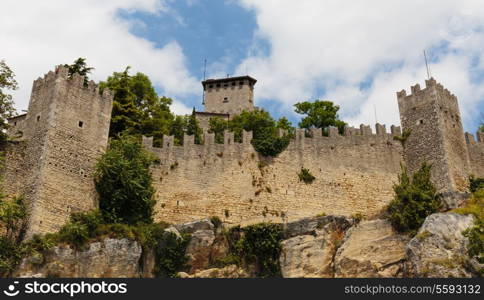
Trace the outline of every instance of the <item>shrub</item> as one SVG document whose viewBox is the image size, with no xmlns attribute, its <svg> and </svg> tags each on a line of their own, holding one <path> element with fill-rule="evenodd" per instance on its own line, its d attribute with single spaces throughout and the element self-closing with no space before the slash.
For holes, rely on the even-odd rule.
<svg viewBox="0 0 484 300">
<path fill-rule="evenodd" d="M 476 219 L 474 226 L 464 231 L 463 233 L 469 240 L 468 251 L 468 255 L 477 259 L 479 263 L 484 264 L 484 221 L 481 219 Z"/>
<path fill-rule="evenodd" d="M 219 261 L 220 264 L 239 264 L 243 263 L 254 264 L 257 270 L 258 277 L 277 277 L 281 276 L 280 271 L 279 260 L 281 249 L 281 242 L 283 238 L 282 226 L 279 224 L 261 223 L 242 228 L 238 226 L 232 228 L 225 234 L 229 243 L 229 255 L 224 259 Z"/>
<path fill-rule="evenodd" d="M 222 220 L 217 216 L 212 216 L 210 219 L 211 223 L 213 224 L 216 229 L 220 227 L 221 227 L 222 223 Z"/>
<path fill-rule="evenodd" d="M 484 189 L 484 178 L 475 178 L 474 176 L 470 176 L 469 181 L 470 179 L 470 190 L 471 192 L 475 192 L 479 190 L 480 189 Z"/>
<path fill-rule="evenodd" d="M 188 260 L 188 258 L 185 254 L 186 248 L 190 240 L 190 235 L 183 235 L 180 239 L 176 234 L 169 232 L 165 232 L 163 235 L 161 240 L 155 250 L 155 261 L 156 259 L 155 273 L 157 277 L 177 277 L 177 272 L 183 268 Z"/>
<path fill-rule="evenodd" d="M 311 184 L 316 178 L 310 173 L 309 169 L 307 169 L 302 167 L 300 173 L 298 174 L 299 180 L 304 182 L 307 184 Z"/>
<path fill-rule="evenodd" d="M 399 182 L 393 186 L 395 196 L 388 208 L 389 220 L 394 228 L 400 232 L 405 232 L 414 235 L 421 226 L 427 216 L 438 211 L 441 205 L 440 197 L 430 179 L 431 165 L 424 163 L 418 171 L 410 178 L 405 168 L 399 176 Z"/>
<path fill-rule="evenodd" d="M 154 159 L 151 154 L 145 150 L 136 138 L 125 135 L 120 135 L 117 139 L 111 140 L 109 148 L 99 161 L 96 168 L 95 179 L 96 188 L 99 195 L 100 209 L 106 222 L 111 223 L 120 223 L 135 224 L 139 222 L 148 223 L 152 223 L 152 215 L 155 202 L 153 198 L 154 194 L 154 189 L 152 185 L 152 179 L 149 168 Z"/>
<path fill-rule="evenodd" d="M 63 226 L 59 232 L 59 241 L 67 243 L 72 245 L 76 247 L 80 247 L 88 241 L 89 237 L 89 233 L 88 228 L 86 225 L 79 223 L 69 223 Z"/>
</svg>

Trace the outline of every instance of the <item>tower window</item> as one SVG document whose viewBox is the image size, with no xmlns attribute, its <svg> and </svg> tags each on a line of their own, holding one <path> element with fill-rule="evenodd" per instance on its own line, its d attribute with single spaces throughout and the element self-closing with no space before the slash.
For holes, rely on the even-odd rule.
<svg viewBox="0 0 484 300">
<path fill-rule="evenodd" d="M 83 121 L 79 121 L 78 124 L 79 127 L 82 128 L 83 128 Z"/>
<path fill-rule="evenodd" d="M 17 122 L 14 122 L 14 126 L 18 125 L 17 124 Z"/>
<path fill-rule="evenodd" d="M 226 103 L 230 102 L 228 101 L 228 97 L 224 97 L 224 98 L 223 102 Z"/>
<path fill-rule="evenodd" d="M 36 119 L 38 123 L 40 120 L 40 116 L 37 116 L 37 119 Z"/>
</svg>

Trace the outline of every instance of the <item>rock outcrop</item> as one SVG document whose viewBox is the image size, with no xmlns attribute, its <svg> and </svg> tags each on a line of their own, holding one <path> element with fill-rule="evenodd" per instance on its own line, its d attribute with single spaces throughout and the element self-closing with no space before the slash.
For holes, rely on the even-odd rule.
<svg viewBox="0 0 484 300">
<path fill-rule="evenodd" d="M 329 216 L 306 218 L 290 223 L 284 224 L 279 261 L 282 276 L 289 278 L 366 277 L 468 277 L 477 276 L 484 266 L 467 256 L 467 240 L 461 232 L 472 226 L 474 217 L 452 213 L 437 213 L 428 217 L 416 236 L 411 239 L 407 236 L 395 232 L 388 221 L 379 219 L 359 222 L 345 217 Z M 138 242 L 132 240 L 106 238 L 100 241 L 92 242 L 78 249 L 65 245 L 60 245 L 42 253 L 37 253 L 24 259 L 14 274 L 15 277 L 155 277 L 156 261 L 154 249 L 143 249 Z M 207 219 L 184 224 L 171 226 L 165 230 L 165 234 L 173 234 L 180 238 L 185 234 L 189 234 L 191 238 L 184 252 L 188 259 L 186 266 L 178 275 L 183 278 L 242 278 L 253 277 L 256 273 L 253 265 L 223 265 L 234 261 L 229 259 L 229 242 L 226 234 Z M 164 247 L 163 241 L 155 247 Z"/>
<path fill-rule="evenodd" d="M 139 263 L 142 252 L 141 246 L 135 241 L 124 239 L 115 239 L 107 238 L 101 241 L 90 243 L 83 249 L 74 249 L 72 246 L 64 245 L 57 246 L 50 250 L 24 259 L 14 274 L 14 277 L 51 277 L 98 278 L 107 277 L 118 278 L 140 277 L 140 272 Z"/>
<path fill-rule="evenodd" d="M 337 252 L 334 260 L 336 277 L 400 277 L 405 259 L 405 246 L 409 239 L 405 236 L 396 233 L 389 222 L 385 220 L 374 220 L 372 221 L 363 221 L 347 231 L 341 246 Z"/>
<path fill-rule="evenodd" d="M 326 217 L 306 218 L 296 222 L 290 223 L 286 226 L 285 235 L 290 238 L 283 240 L 281 244 L 282 248 L 280 259 L 279 258 L 282 276 L 288 278 L 294 278 L 309 277 L 316 278 L 333 277 L 334 273 L 333 259 L 337 249 L 343 237 L 345 230 L 352 225 L 350 221 L 342 217 L 335 217 L 330 216 Z"/>
<path fill-rule="evenodd" d="M 410 277 L 472 277 L 474 270 L 468 266 L 476 265 L 477 262 L 470 259 L 466 254 L 468 240 L 462 234 L 462 232 L 473 225 L 474 219 L 473 215 L 462 215 L 454 213 L 439 213 L 429 215 L 415 237 L 409 242 L 406 249 L 407 253 L 408 261 L 406 265 L 406 275 Z"/>
</svg>

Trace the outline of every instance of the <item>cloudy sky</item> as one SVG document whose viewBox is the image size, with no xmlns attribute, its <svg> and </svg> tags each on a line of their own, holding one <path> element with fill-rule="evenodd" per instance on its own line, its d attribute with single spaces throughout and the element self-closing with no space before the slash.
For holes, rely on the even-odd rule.
<svg viewBox="0 0 484 300">
<path fill-rule="evenodd" d="M 5 59 L 16 73 L 20 88 L 14 95 L 18 110 L 27 108 L 32 81 L 59 64 L 70 63 L 79 57 L 86 57 L 89 65 L 95 67 L 92 79 L 103 80 L 114 71 L 122 71 L 127 65 L 150 76 L 160 94 L 176 99 L 172 109 L 179 114 L 189 112 L 193 106 L 201 110 L 203 62 L 207 58 L 207 77 L 248 74 L 259 80 L 256 86 L 256 104 L 268 110 L 276 117 L 286 115 L 296 124 L 299 117 L 293 113 L 293 104 L 300 101 L 329 99 L 341 106 L 341 118 L 353 125 L 380 123 L 399 124 L 396 92 L 416 83 L 423 85 L 426 73 L 422 50 L 427 49 L 432 75 L 458 96 L 465 129 L 474 132 L 483 119 L 484 103 L 484 0 L 447 0 L 431 1 L 409 0 L 179 0 L 2 0 L 0 12 L 0 59 Z"/>
</svg>

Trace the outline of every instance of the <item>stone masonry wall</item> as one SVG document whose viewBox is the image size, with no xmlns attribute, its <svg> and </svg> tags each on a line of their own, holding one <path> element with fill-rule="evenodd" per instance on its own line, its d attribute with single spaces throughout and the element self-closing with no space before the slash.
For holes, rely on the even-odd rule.
<svg viewBox="0 0 484 300">
<path fill-rule="evenodd" d="M 89 210 L 96 207 L 96 194 L 93 181 L 93 171 L 96 161 L 105 150 L 107 143 L 112 104 L 112 97 L 107 90 L 101 96 L 96 84 L 91 81 L 85 88 L 84 77 L 76 75 L 68 80 L 66 67 L 58 66 L 55 72 L 51 72 L 34 82 L 28 113 L 22 124 L 24 132 L 7 156 L 5 179 L 6 187 L 13 186 L 10 192 L 25 195 L 29 209 L 29 222 L 27 235 L 56 231 L 66 222 L 72 212 Z M 19 162 L 19 156 L 24 157 Z M 25 187 L 19 186 L 25 182 Z"/>
<path fill-rule="evenodd" d="M 468 150 L 470 161 L 471 170 L 471 174 L 475 176 L 475 177 L 484 178 L 484 132 L 477 132 L 477 141 L 474 140 L 474 136 L 468 133 L 465 134 L 467 143 Z"/>
<path fill-rule="evenodd" d="M 426 80 L 426 88 L 422 90 L 418 84 L 411 88 L 411 94 L 407 95 L 405 90 L 397 93 L 402 127 L 411 130 L 411 134 L 406 142 L 404 154 L 407 167 L 410 173 L 417 171 L 424 162 L 432 164 L 432 179 L 440 192 L 463 192 L 468 191 L 469 157 L 462 127 L 460 114 L 456 97 L 433 79 Z"/>
<path fill-rule="evenodd" d="M 381 125 L 377 135 L 371 134 L 369 127 L 362 126 L 361 131 L 348 129 L 347 136 L 338 136 L 336 127 L 330 130 L 330 137 L 323 137 L 320 130 L 314 130 L 311 138 L 306 138 L 302 130 L 297 130 L 297 136 L 285 151 L 276 158 L 270 159 L 260 157 L 250 144 L 251 132 L 244 132 L 243 143 L 233 143 L 233 134 L 225 133 L 225 144 L 214 144 L 212 134 L 205 134 L 205 145 L 193 145 L 193 137 L 185 136 L 185 143 L 182 147 L 173 146 L 173 137 L 165 137 L 163 148 L 152 148 L 152 139 L 144 137 L 144 145 L 159 157 L 161 163 L 153 168 L 153 175 L 157 201 L 155 209 L 156 215 L 155 219 L 178 223 L 198 219 L 209 216 L 218 216 L 228 223 L 241 224 L 273 220 L 294 220 L 302 217 L 320 214 L 351 215 L 358 213 L 368 216 L 378 214 L 389 202 L 393 196 L 392 186 L 397 179 L 403 157 L 401 144 L 393 139 L 392 134 L 387 134 Z M 300 182 L 298 177 L 301 167 L 308 168 L 317 179 L 311 184 Z M 393 128 L 394 134 L 399 134 L 399 128 Z"/>
<path fill-rule="evenodd" d="M 239 114 L 244 110 L 248 110 L 250 111 L 254 109 L 254 97 L 253 86 L 248 79 L 233 80 L 229 78 L 223 82 L 219 82 L 212 84 L 207 82 L 204 93 L 205 97 L 205 111 L 208 112 L 235 114 Z M 225 97 L 228 100 L 224 101 Z"/>
</svg>

